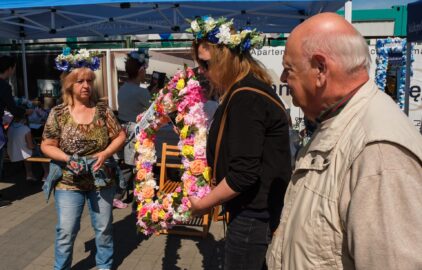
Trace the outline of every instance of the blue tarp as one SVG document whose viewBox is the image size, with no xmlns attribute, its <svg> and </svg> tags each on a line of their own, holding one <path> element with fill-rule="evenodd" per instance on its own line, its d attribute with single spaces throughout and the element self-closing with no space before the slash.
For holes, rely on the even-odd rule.
<svg viewBox="0 0 422 270">
<path fill-rule="evenodd" d="M 87 0 L 70 0 L 66 1 L 50 0 L 0 0 L 0 38 L 25 39 L 36 39 L 61 37 L 106 36 L 133 34 L 169 33 L 184 32 L 189 26 L 185 19 L 191 19 L 197 16 L 210 15 L 216 17 L 223 16 L 234 19 L 237 27 L 250 26 L 267 33 L 288 33 L 295 26 L 310 16 L 325 11 L 336 11 L 344 6 L 345 0 L 328 0 L 252 1 L 239 0 L 225 1 L 182 0 L 178 1 L 159 0 L 145 1 Z"/>
<path fill-rule="evenodd" d="M 422 1 L 417 1 L 419 2 L 410 3 L 408 4 L 407 13 L 408 11 L 407 24 L 407 38 L 409 42 L 411 42 L 422 41 Z"/>
</svg>

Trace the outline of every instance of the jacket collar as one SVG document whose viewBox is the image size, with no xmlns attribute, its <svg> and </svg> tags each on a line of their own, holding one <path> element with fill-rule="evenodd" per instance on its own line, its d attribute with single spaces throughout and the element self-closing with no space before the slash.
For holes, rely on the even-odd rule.
<svg viewBox="0 0 422 270">
<path fill-rule="evenodd" d="M 307 152 L 311 152 L 315 151 L 322 152 L 326 152 L 331 151 L 340 138 L 350 121 L 368 102 L 373 96 L 377 93 L 378 89 L 372 80 L 370 79 L 363 85 L 351 99 L 343 110 L 336 116 L 325 121 L 323 121 L 315 132 L 313 137 L 311 141 Z"/>
</svg>

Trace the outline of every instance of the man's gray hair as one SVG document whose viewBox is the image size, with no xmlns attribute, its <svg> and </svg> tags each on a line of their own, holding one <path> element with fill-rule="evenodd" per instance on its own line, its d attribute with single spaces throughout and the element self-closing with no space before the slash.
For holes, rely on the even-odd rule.
<svg viewBox="0 0 422 270">
<path fill-rule="evenodd" d="M 329 56 L 329 57 L 343 65 L 344 71 L 352 75 L 355 72 L 363 68 L 369 73 L 371 61 L 369 50 L 366 40 L 362 37 L 360 33 L 356 32 L 355 34 L 345 34 L 319 35 L 318 33 L 312 34 L 304 39 L 302 46 L 305 56 L 310 58 L 314 54 L 319 52 Z"/>
</svg>

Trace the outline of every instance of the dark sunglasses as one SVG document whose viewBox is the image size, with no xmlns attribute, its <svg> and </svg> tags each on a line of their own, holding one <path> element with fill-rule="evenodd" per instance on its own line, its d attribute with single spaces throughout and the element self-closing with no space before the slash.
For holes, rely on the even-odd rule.
<svg viewBox="0 0 422 270">
<path fill-rule="evenodd" d="M 209 69 L 209 60 L 206 60 L 198 59 L 198 64 L 206 71 L 210 70 Z"/>
</svg>

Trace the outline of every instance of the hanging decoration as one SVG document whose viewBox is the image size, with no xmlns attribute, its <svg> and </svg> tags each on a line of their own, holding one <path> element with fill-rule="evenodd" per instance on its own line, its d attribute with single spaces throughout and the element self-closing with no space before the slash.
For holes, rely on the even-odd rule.
<svg viewBox="0 0 422 270">
<path fill-rule="evenodd" d="M 376 50 L 377 54 L 376 63 L 376 71 L 375 80 L 380 90 L 385 91 L 387 85 L 388 71 L 389 65 L 392 61 L 392 56 L 399 56 L 399 59 L 395 59 L 396 63 L 398 66 L 398 72 L 397 91 L 396 102 L 402 110 L 404 109 L 405 99 L 405 92 L 406 70 L 406 39 L 398 38 L 388 38 L 384 39 L 378 39 L 376 43 Z M 411 54 L 411 62 L 413 62 L 413 54 Z"/>
</svg>

